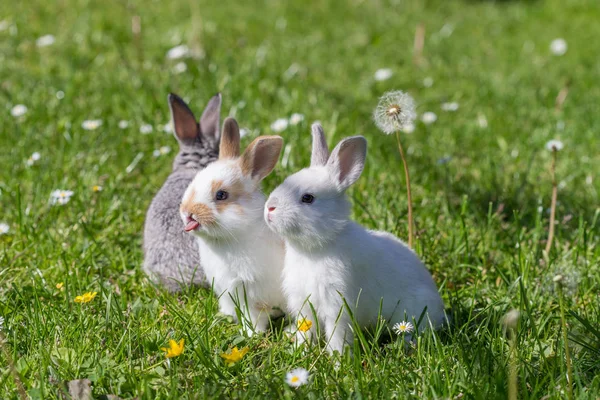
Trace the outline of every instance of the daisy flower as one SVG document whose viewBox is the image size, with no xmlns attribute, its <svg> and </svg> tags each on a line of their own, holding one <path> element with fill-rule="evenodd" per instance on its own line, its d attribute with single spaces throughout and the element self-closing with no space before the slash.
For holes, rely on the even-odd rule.
<svg viewBox="0 0 600 400">
<path fill-rule="evenodd" d="M 300 123 L 304 120 L 304 115 L 299 113 L 296 113 L 292 114 L 289 120 L 289 124 L 294 125 L 296 125 Z"/>
<path fill-rule="evenodd" d="M 303 385 L 307 384 L 309 377 L 309 373 L 306 369 L 302 368 L 297 368 L 292 370 L 286 374 L 286 383 L 290 386 L 296 388 Z"/>
<path fill-rule="evenodd" d="M 146 135 L 144 134 L 148 134 L 152 133 L 153 129 L 152 125 L 148 124 L 142 124 L 140 127 L 140 133 Z"/>
<path fill-rule="evenodd" d="M 129 124 L 130 123 L 126 120 L 121 120 L 120 122 L 119 120 L 118 126 L 120 129 L 124 129 L 128 128 Z"/>
<path fill-rule="evenodd" d="M 56 204 L 61 205 L 67 204 L 70 200 L 71 196 L 75 193 L 73 191 L 67 190 L 62 190 L 58 189 L 51 192 L 51 204 L 56 205 Z"/>
<path fill-rule="evenodd" d="M 564 147 L 564 145 L 562 141 L 558 140 L 551 140 L 547 142 L 545 146 L 547 150 L 552 151 L 559 151 L 563 149 Z"/>
<path fill-rule="evenodd" d="M 84 130 L 94 130 L 98 128 L 103 124 L 102 120 L 98 119 L 96 120 L 87 120 L 83 121 L 82 125 L 81 125 Z"/>
<path fill-rule="evenodd" d="M 288 128 L 288 119 L 283 118 L 279 118 L 270 125 L 271 129 L 275 132 L 281 132 Z"/>
<path fill-rule="evenodd" d="M 388 135 L 400 130 L 407 124 L 412 124 L 416 117 L 415 104 L 413 98 L 405 92 L 399 91 L 393 91 L 385 93 L 381 98 L 378 105 L 374 111 L 373 118 L 376 125 L 382 132 Z"/>
<path fill-rule="evenodd" d="M 441 105 L 441 109 L 444 111 L 457 111 L 459 108 L 459 104 L 456 102 L 446 102 Z"/>
<path fill-rule="evenodd" d="M 39 152 L 35 152 L 28 158 L 27 163 L 27 165 L 30 166 L 34 165 L 41 157 L 40 153 Z"/>
<path fill-rule="evenodd" d="M 388 68 L 383 68 L 385 69 L 379 69 L 375 72 L 374 77 L 375 81 L 383 81 L 387 80 L 391 78 L 393 74 L 392 70 Z"/>
<path fill-rule="evenodd" d="M 168 154 L 171 150 L 172 149 L 168 146 L 163 146 L 153 151 L 153 155 L 154 157 L 158 157 L 162 155 Z"/>
<path fill-rule="evenodd" d="M 406 333 L 410 333 L 414 331 L 414 326 L 411 322 L 403 321 L 399 323 L 397 323 L 392 327 L 395 333 L 399 335 Z"/>
<path fill-rule="evenodd" d="M 103 190 L 103 187 L 99 185 L 95 185 L 92 187 L 92 191 L 95 192 L 99 192 Z"/>
<path fill-rule="evenodd" d="M 50 46 L 55 43 L 55 37 L 50 34 L 39 37 L 36 41 L 37 48 L 38 47 L 45 47 Z"/>
<path fill-rule="evenodd" d="M 166 57 L 171 60 L 181 59 L 182 58 L 187 57 L 190 53 L 189 47 L 186 45 L 179 45 L 168 50 Z"/>
<path fill-rule="evenodd" d="M 3 222 L 1 223 L 0 224 L 0 235 L 7 234 L 9 232 L 10 228 L 10 227 L 7 223 Z"/>
<path fill-rule="evenodd" d="M 434 123 L 437 119 L 437 115 L 435 113 L 431 112 L 426 112 L 422 115 L 421 119 L 423 123 L 428 124 Z"/>
<path fill-rule="evenodd" d="M 28 109 L 25 105 L 19 104 L 17 105 L 15 105 L 11 110 L 11 115 L 14 117 L 18 117 L 22 116 L 27 113 Z"/>
<path fill-rule="evenodd" d="M 557 56 L 561 56 L 565 54 L 567 52 L 568 46 L 566 41 L 562 38 L 557 38 L 552 41 L 550 45 L 550 49 L 553 54 Z"/>
</svg>

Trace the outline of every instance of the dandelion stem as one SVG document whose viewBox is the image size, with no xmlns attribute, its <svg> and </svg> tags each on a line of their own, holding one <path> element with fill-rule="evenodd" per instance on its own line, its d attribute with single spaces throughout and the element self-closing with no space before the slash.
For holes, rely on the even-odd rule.
<svg viewBox="0 0 600 400">
<path fill-rule="evenodd" d="M 549 226 L 549 232 L 545 250 L 546 257 L 548 257 L 552 246 L 554 234 L 555 222 L 555 217 L 557 197 L 557 187 L 555 170 L 556 168 L 557 150 L 553 149 L 552 153 L 553 157 L 551 166 L 552 184 L 553 185 L 552 189 L 551 210 Z"/>
<path fill-rule="evenodd" d="M 28 399 L 28 397 L 21 380 L 18 372 L 15 366 L 9 350 L 5 343 L 5 338 L 4 334 L 0 331 L 0 347 L 2 347 L 9 369 L 13 376 L 20 398 L 24 400 Z"/>
<path fill-rule="evenodd" d="M 411 249 L 413 246 L 413 225 L 412 202 L 411 187 L 408 166 L 400 140 L 399 131 L 395 131 L 396 136 L 398 148 L 402 159 L 405 173 L 407 193 L 408 211 L 408 244 Z"/>
<path fill-rule="evenodd" d="M 572 366 L 569 347 L 568 344 L 568 334 L 566 321 L 564 309 L 564 304 L 563 295 L 562 282 L 558 282 L 557 284 L 559 299 L 559 305 L 561 317 L 562 332 L 565 354 L 565 359 L 567 370 L 567 389 L 568 399 L 571 400 L 573 399 L 573 395 Z"/>
<path fill-rule="evenodd" d="M 517 340 L 516 329 L 511 329 L 510 334 L 510 347 L 509 370 L 508 395 L 508 400 L 517 400 L 517 349 Z"/>
</svg>

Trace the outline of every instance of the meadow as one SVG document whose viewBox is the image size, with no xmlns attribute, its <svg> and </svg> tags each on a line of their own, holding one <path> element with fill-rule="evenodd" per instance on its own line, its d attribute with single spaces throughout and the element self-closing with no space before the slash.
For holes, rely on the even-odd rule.
<svg viewBox="0 0 600 400">
<path fill-rule="evenodd" d="M 448 0 L 252 1 L 247 2 L 33 0 L 0 4 L 0 294 L 0 399 L 68 399 L 68 381 L 89 379 L 95 398 L 366 398 L 491 399 L 508 397 L 511 365 L 516 376 L 518 399 L 560 399 L 568 397 L 567 364 L 572 365 L 574 399 L 600 398 L 600 120 L 597 109 L 600 102 L 600 2 L 592 0 L 503 1 Z M 269 335 L 242 336 L 237 325 L 217 313 L 217 300 L 208 290 L 191 287 L 174 295 L 152 284 L 141 271 L 141 241 L 146 208 L 170 171 L 177 144 L 169 130 L 168 92 L 183 96 L 197 115 L 215 92 L 223 93 L 222 117 L 234 115 L 246 132 L 242 145 L 261 134 L 280 134 L 285 139 L 284 157 L 263 186 L 266 194 L 287 176 L 310 163 L 310 123 L 321 121 L 331 145 L 346 136 L 362 134 L 370 141 L 364 176 L 349 190 L 356 222 L 407 238 L 407 202 L 403 170 L 393 136 L 384 136 L 373 123 L 372 112 L 384 91 L 405 90 L 416 99 L 419 116 L 412 132 L 401 135 L 411 173 L 416 232 L 415 249 L 432 273 L 452 319 L 448 327 L 421 335 L 412 348 L 405 348 L 401 338 L 378 331 L 366 332 L 354 342 L 354 355 L 332 360 L 322 346 L 296 351 L 277 324 Z M 555 138 L 565 145 L 557 154 L 556 175 L 558 194 L 554 243 L 545 255 L 552 189 L 552 153 L 545 145 Z M 308 382 L 297 389 L 286 384 L 286 373 L 299 367 L 309 370 Z M 235 346 L 249 349 L 239 362 L 228 365 L 221 356 Z M 182 355 L 167 359 L 162 348 L 184 338 Z M 508 330 L 502 318 L 513 309 L 520 314 Z M 424 32 L 422 51 L 415 55 L 415 31 Z M 86 292 L 98 292 L 90 302 L 74 302 Z M 55 190 L 65 190 L 63 197 L 51 196 Z M 561 299 L 566 323 L 561 324 Z"/>
</svg>

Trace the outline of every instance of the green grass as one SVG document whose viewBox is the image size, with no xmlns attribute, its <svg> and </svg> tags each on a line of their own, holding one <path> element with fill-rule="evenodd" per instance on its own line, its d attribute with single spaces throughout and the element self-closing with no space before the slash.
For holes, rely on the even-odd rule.
<svg viewBox="0 0 600 400">
<path fill-rule="evenodd" d="M 551 279 L 560 271 L 569 282 L 565 300 L 576 398 L 595 399 L 600 392 L 600 220 L 600 121 L 599 2 L 592 0 L 504 1 L 423 1 L 202 2 L 33 0 L 1 3 L 0 18 L 11 26 L 0 32 L 0 220 L 11 225 L 8 234 L 0 235 L 0 313 L 7 345 L 26 390 L 33 399 L 61 399 L 68 380 L 89 378 L 96 398 L 112 393 L 123 398 L 283 397 L 330 398 L 506 398 L 510 347 L 500 320 L 513 307 L 522 313 L 515 343 L 519 398 L 566 397 L 566 369 L 557 295 Z M 410 165 L 418 237 L 415 248 L 429 266 L 454 320 L 447 329 L 420 337 L 415 350 L 406 352 L 399 340 L 358 340 L 354 358 L 344 358 L 339 366 L 317 346 L 306 353 L 295 351 L 279 332 L 248 339 L 240 336 L 238 327 L 216 314 L 216 300 L 207 290 L 191 289 L 173 296 L 152 285 L 141 272 L 141 235 L 146 208 L 170 170 L 173 153 L 156 158 L 151 153 L 161 146 L 177 147 L 174 139 L 157 128 L 169 120 L 166 93 L 173 91 L 187 98 L 197 114 L 215 91 L 223 92 L 224 115 L 233 115 L 256 134 L 269 134 L 272 121 L 299 111 L 307 118 L 282 133 L 291 150 L 289 161 L 266 180 L 266 192 L 309 161 L 309 122 L 321 120 L 331 143 L 359 132 L 369 139 L 367 169 L 350 193 L 354 203 L 354 218 L 367 227 L 388 230 L 406 239 L 406 199 L 402 166 L 393 139 L 378 133 L 370 117 L 380 95 L 390 89 L 407 90 L 417 99 L 419 112 L 434 111 L 439 120 L 402 137 Z M 558 198 L 556 240 L 547 262 L 543 258 L 551 193 L 550 154 L 543 145 L 554 137 L 566 143 L 557 164 Z M 182 42 L 205 52 L 202 59 L 186 59 L 187 71 L 177 75 L 165 52 Z M 3 353 L 0 357 L 0 399 L 19 397 Z M 285 373 L 296 366 L 310 369 L 311 383 L 294 391 L 285 385 Z M 415 28 L 421 21 L 426 29 L 423 65 L 415 66 L 411 60 Z M 241 362 L 228 369 L 219 356 L 231 346 L 249 346 L 250 350 Z M 162 350 L 170 338 L 186 340 L 185 352 L 167 365 Z M 76 192 L 65 206 L 49 206 L 50 191 L 61 188 Z M 559 36 L 570 46 L 565 56 L 552 56 L 548 45 Z M 92 132 L 80 129 L 83 120 L 101 118 L 104 125 Z M 554 111 L 556 95 L 568 84 L 570 89 L 562 110 Z M 75 304 L 74 296 L 96 290 L 99 296 L 88 304 Z M 56 36 L 54 45 L 38 49 L 34 40 L 47 33 Z M 372 79 L 378 68 L 393 68 L 394 76 L 386 82 Z M 136 39 L 131 32 L 131 18 L 141 15 L 142 34 Z M 15 119 L 9 111 L 16 104 L 27 105 L 28 113 Z M 455 113 L 440 110 L 446 100 L 461 104 Z M 144 122 L 154 126 L 154 133 L 142 136 L 138 129 Z M 30 168 L 25 161 L 36 150 L 42 158 Z M 122 118 L 131 122 L 128 129 L 117 128 Z M 478 126 L 480 116 L 486 117 L 488 128 Z M 430 88 L 422 83 L 427 76 L 434 80 Z"/>
</svg>

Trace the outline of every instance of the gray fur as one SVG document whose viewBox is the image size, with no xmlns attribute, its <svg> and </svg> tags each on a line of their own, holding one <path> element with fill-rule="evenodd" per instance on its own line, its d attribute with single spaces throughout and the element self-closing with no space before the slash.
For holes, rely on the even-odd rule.
<svg viewBox="0 0 600 400">
<path fill-rule="evenodd" d="M 179 144 L 179 151 L 173 163 L 173 170 L 151 203 L 146 215 L 143 243 L 144 255 L 143 270 L 154 281 L 163 285 L 170 291 L 179 291 L 183 287 L 193 284 L 205 286 L 210 286 L 205 277 L 200 261 L 198 244 L 194 237 L 184 232 L 179 210 L 183 194 L 199 170 L 218 158 L 219 129 L 221 98 L 220 94 L 215 95 L 209 102 L 198 124 L 183 99 L 171 93 L 168 98 L 174 126 L 174 132 Z"/>
</svg>

